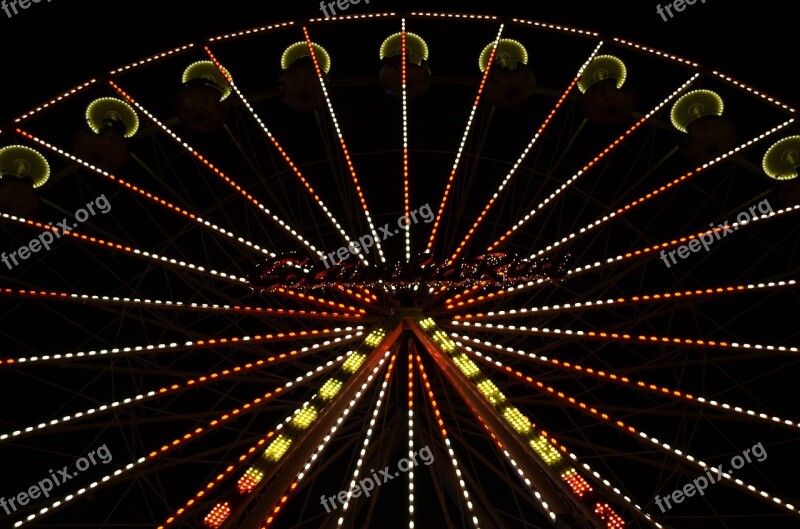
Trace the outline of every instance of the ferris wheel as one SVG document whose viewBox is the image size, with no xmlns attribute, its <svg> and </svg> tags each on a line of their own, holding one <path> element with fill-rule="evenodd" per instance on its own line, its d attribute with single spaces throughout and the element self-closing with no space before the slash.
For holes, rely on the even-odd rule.
<svg viewBox="0 0 800 529">
<path fill-rule="evenodd" d="M 2 456 L 25 472 L 4 476 L 0 515 L 16 527 L 364 528 L 681 528 L 796 527 L 800 518 L 796 470 L 800 420 L 790 390 L 798 372 L 797 287 L 800 142 L 793 107 L 719 71 L 629 40 L 531 20 L 456 13 L 411 12 L 343 15 L 257 27 L 164 51 L 85 82 L 22 115 L 0 132 L 0 214 L 2 221 Z"/>
</svg>

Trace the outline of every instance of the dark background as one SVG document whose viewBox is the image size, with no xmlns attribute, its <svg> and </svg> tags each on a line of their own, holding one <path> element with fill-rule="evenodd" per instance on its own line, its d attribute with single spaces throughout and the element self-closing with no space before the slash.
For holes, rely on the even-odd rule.
<svg viewBox="0 0 800 529">
<path fill-rule="evenodd" d="M 3 102 L 0 108 L 0 124 L 90 77 L 154 53 L 213 35 L 283 20 L 321 16 L 317 0 L 272 1 L 230 0 L 223 2 L 176 0 L 53 0 L 47 4 L 43 0 L 10 19 L 0 12 L 0 30 L 2 41 Z M 717 69 L 781 99 L 795 101 L 797 36 L 796 3 L 772 0 L 735 4 L 718 0 L 699 1 L 665 23 L 656 12 L 656 2 L 623 0 L 599 1 L 560 0 L 549 2 L 526 2 L 503 0 L 479 2 L 372 0 L 368 6 L 362 2 L 348 9 L 347 15 L 379 11 L 419 9 L 506 14 L 589 29 L 632 40 L 692 59 L 711 69 Z M 529 50 L 534 57 L 552 50 Z"/>
<path fill-rule="evenodd" d="M 236 0 L 219 1 L 153 0 L 43 0 L 10 20 L 0 11 L 0 31 L 2 35 L 2 105 L 0 109 L 0 128 L 5 132 L 11 119 L 85 80 L 160 51 L 212 36 L 275 22 L 321 16 L 318 0 L 270 1 Z M 657 1 L 581 1 L 527 2 L 500 0 L 478 2 L 373 0 L 350 7 L 344 14 L 356 14 L 417 9 L 484 13 L 522 17 L 592 30 L 638 42 L 700 62 L 706 68 L 719 70 L 798 107 L 800 100 L 795 90 L 797 35 L 793 3 L 770 1 L 734 5 L 718 0 L 699 1 L 666 23 L 656 12 Z M 770 465 L 791 465 L 794 460 L 770 447 Z M 725 448 L 703 440 L 702 432 L 697 435 L 704 452 L 717 455 Z M 558 49 L 529 49 L 532 64 L 543 56 L 558 54 Z M 121 442 L 112 447 L 118 464 L 130 460 Z M 358 47 L 362 35 L 344 31 L 338 37 Z M 264 70 L 274 70 L 275 57 L 264 56 Z M 322 489 L 335 492 L 339 474 L 331 472 L 336 478 Z M 3 476 L 4 492 L 20 488 L 6 483 L 10 477 Z M 98 499 L 106 502 L 119 489 L 111 489 Z M 636 467 L 622 469 L 625 476 L 636 475 Z M 474 42 L 464 49 L 472 62 Z M 175 86 L 164 86 L 164 95 L 171 96 Z M 647 491 L 637 495 L 646 500 L 653 496 Z M 673 89 L 672 85 L 652 91 L 658 93 Z M 182 500 L 186 495 L 182 489 L 174 494 Z M 751 438 L 742 434 L 737 439 L 744 443 Z M 796 333 L 796 324 L 782 335 Z M 792 434 L 780 430 L 782 441 Z M 63 511 L 72 515 L 82 507 Z M 677 484 L 683 484 L 682 475 L 676 475 Z M 195 482 L 188 477 L 178 485 Z M 667 430 L 666 424 L 658 424 L 659 430 Z M 692 331 L 678 334 L 695 337 Z M 654 492 L 669 493 L 671 487 Z M 724 427 L 733 431 L 733 426 L 725 422 Z M 373 40 L 362 44 L 374 47 Z M 654 266 L 665 272 L 658 261 Z M 66 457 L 62 464 L 75 460 Z M 291 401 L 284 406 L 293 410 Z M 448 60 L 437 55 L 436 61 Z M 740 310 L 734 305 L 730 313 Z M 769 368 L 779 370 L 780 364 Z"/>
</svg>

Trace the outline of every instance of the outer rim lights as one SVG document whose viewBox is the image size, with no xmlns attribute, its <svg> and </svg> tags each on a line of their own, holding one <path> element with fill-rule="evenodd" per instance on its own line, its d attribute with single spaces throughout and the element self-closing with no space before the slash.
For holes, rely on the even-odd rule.
<svg viewBox="0 0 800 529">
<path fill-rule="evenodd" d="M 131 105 L 119 99 L 111 97 L 103 97 L 95 100 L 87 106 L 85 117 L 88 125 L 93 132 L 99 134 L 109 121 L 122 124 L 125 129 L 124 137 L 129 138 L 135 135 L 139 127 L 139 119 L 137 114 Z"/>
<path fill-rule="evenodd" d="M 800 173 L 800 135 L 795 135 L 780 140 L 772 145 L 767 151 L 764 156 L 762 164 L 763 169 L 766 175 L 773 179 L 784 181 L 791 180 L 797 178 Z"/>
<path fill-rule="evenodd" d="M 202 78 L 212 82 L 223 92 L 220 100 L 224 100 L 229 97 L 232 91 L 231 87 L 226 78 L 220 71 L 212 61 L 198 61 L 189 65 L 184 71 L 182 75 L 182 83 L 186 83 L 192 80 Z M 223 68 L 225 74 L 229 75 L 228 71 Z"/>
<path fill-rule="evenodd" d="M 721 97 L 717 93 L 710 90 L 694 90 L 687 93 L 680 97 L 673 106 L 671 113 L 671 120 L 674 127 L 680 131 L 686 133 L 689 125 L 693 122 L 701 118 L 711 116 L 721 116 L 724 109 L 724 103 Z"/>
<path fill-rule="evenodd" d="M 287 70 L 294 62 L 303 57 L 310 57 L 307 43 L 304 40 L 291 45 L 283 52 L 281 59 L 281 66 L 283 70 Z M 330 55 L 323 47 L 316 43 L 312 42 L 311 45 L 313 47 L 319 66 L 325 73 L 329 73 L 331 66 L 331 62 Z"/>
<path fill-rule="evenodd" d="M 408 51 L 408 61 L 419 66 L 423 60 L 427 61 L 429 56 L 429 49 L 426 42 L 417 34 L 406 32 L 406 44 Z M 380 48 L 380 59 L 382 60 L 402 54 L 402 33 L 398 32 L 391 35 L 385 39 Z"/>
<path fill-rule="evenodd" d="M 517 67 L 519 63 L 528 64 L 528 53 L 525 47 L 518 41 L 511 39 L 499 39 L 497 46 L 497 50 L 495 56 L 495 62 L 502 66 L 513 70 Z M 494 41 L 485 47 L 481 53 L 479 59 L 479 67 L 481 72 L 487 71 L 488 63 L 494 44 Z"/>
<path fill-rule="evenodd" d="M 27 146 L 14 144 L 4 147 L 0 151 L 0 175 L 7 175 L 31 179 L 34 188 L 38 188 L 47 182 L 51 173 L 50 166 L 45 157 L 37 151 Z"/>
<path fill-rule="evenodd" d="M 584 71 L 580 78 L 578 85 L 579 90 L 584 93 L 593 85 L 598 82 L 608 79 L 616 79 L 616 89 L 622 88 L 627 76 L 627 69 L 623 61 L 616 57 L 611 55 L 599 55 L 593 59 Z"/>
</svg>

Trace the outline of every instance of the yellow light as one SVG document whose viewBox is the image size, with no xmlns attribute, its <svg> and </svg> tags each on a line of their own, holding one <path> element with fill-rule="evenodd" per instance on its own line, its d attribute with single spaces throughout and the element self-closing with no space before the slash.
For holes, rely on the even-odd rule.
<svg viewBox="0 0 800 529">
<path fill-rule="evenodd" d="M 625 65 L 619 58 L 609 55 L 601 55 L 594 58 L 586 68 L 580 78 L 578 85 L 579 90 L 584 93 L 595 83 L 608 79 L 616 79 L 616 88 L 621 88 L 625 81 L 627 74 L 627 70 Z"/>
<path fill-rule="evenodd" d="M 504 410 L 503 415 L 507 422 L 519 433 L 528 433 L 531 429 L 529 420 L 516 408 L 511 405 Z"/>
<path fill-rule="evenodd" d="M 561 460 L 561 456 L 555 448 L 547 439 L 540 435 L 538 435 L 530 441 L 530 445 L 537 453 L 549 466 Z"/>
<path fill-rule="evenodd" d="M 10 145 L 0 149 L 0 175 L 6 175 L 15 176 L 21 178 L 29 178 L 32 182 L 34 188 L 38 188 L 48 181 L 51 172 L 49 164 L 44 156 L 37 151 L 29 147 L 22 145 Z"/>
<path fill-rule="evenodd" d="M 303 430 L 307 428 L 312 423 L 316 420 L 318 413 L 317 409 L 313 406 L 309 405 L 302 410 L 296 415 L 292 421 L 292 425 L 299 430 Z"/>
<path fill-rule="evenodd" d="M 281 58 L 281 66 L 283 70 L 287 69 L 297 60 L 304 57 L 310 57 L 307 43 L 304 40 L 291 45 L 284 52 Z M 331 61 L 329 54 L 323 47 L 315 43 L 311 44 L 320 67 L 326 74 L 330 71 Z"/>
<path fill-rule="evenodd" d="M 344 371 L 351 374 L 358 370 L 366 359 L 366 355 L 364 354 L 354 352 L 342 366 Z"/>
<path fill-rule="evenodd" d="M 419 66 L 423 61 L 428 59 L 428 47 L 425 41 L 417 34 L 406 32 L 406 45 L 408 52 L 408 61 Z M 385 39 L 380 48 L 380 59 L 382 60 L 402 54 L 402 33 L 398 32 Z"/>
<path fill-rule="evenodd" d="M 480 374 L 480 370 L 475 363 L 470 360 L 464 353 L 458 356 L 453 358 L 453 360 L 456 365 L 463 374 L 469 378 L 471 378 L 479 374 Z"/>
<path fill-rule="evenodd" d="M 276 437 L 265 451 L 264 454 L 264 458 L 274 462 L 279 460 L 285 453 L 292 444 L 292 439 L 288 438 L 281 434 Z"/>
<path fill-rule="evenodd" d="M 434 326 L 435 322 L 432 318 L 426 318 L 422 320 L 420 320 L 419 325 L 425 330 L 427 330 Z"/>
<path fill-rule="evenodd" d="M 507 399 L 503 394 L 491 381 L 487 379 L 477 384 L 477 388 L 491 403 L 496 405 L 503 402 Z"/>
<path fill-rule="evenodd" d="M 791 180 L 797 178 L 800 173 L 798 170 L 800 167 L 800 136 L 795 135 L 780 140 L 771 146 L 767 151 L 763 159 L 762 166 L 766 175 L 776 180 Z"/>
<path fill-rule="evenodd" d="M 376 329 L 367 336 L 364 341 L 368 346 L 372 347 L 376 347 L 382 341 L 386 334 L 386 331 L 383 329 Z"/>
<path fill-rule="evenodd" d="M 673 106 L 671 113 L 671 120 L 676 129 L 682 132 L 686 133 L 689 125 L 698 119 L 709 116 L 721 116 L 724 110 L 724 103 L 721 97 L 716 93 L 710 90 L 695 90 L 687 93 L 680 97 Z"/>
<path fill-rule="evenodd" d="M 500 39 L 498 43 L 494 59 L 495 63 L 503 67 L 511 69 L 515 69 L 519 63 L 528 64 L 528 53 L 525 47 L 518 41 L 511 39 Z M 484 48 L 479 58 L 479 67 L 482 72 L 487 69 L 490 55 L 494 46 L 494 41 Z"/>
<path fill-rule="evenodd" d="M 194 79 L 202 78 L 212 82 L 221 90 L 222 94 L 220 100 L 226 99 L 232 92 L 230 85 L 226 78 L 212 61 L 198 61 L 189 65 L 184 71 L 182 77 L 182 82 L 186 83 Z M 223 68 L 223 69 L 228 76 L 229 72 Z"/>
<path fill-rule="evenodd" d="M 95 100 L 89 104 L 86 110 L 85 117 L 88 125 L 93 132 L 99 134 L 108 123 L 120 123 L 125 129 L 124 136 L 128 138 L 132 137 L 138 131 L 139 125 L 139 119 L 137 114 L 133 107 L 127 103 L 119 99 L 111 97 L 103 97 Z"/>
<path fill-rule="evenodd" d="M 340 390 L 342 386 L 342 382 L 335 379 L 330 379 L 325 382 L 320 390 L 319 394 L 322 399 L 327 401 L 332 399 Z"/>
<path fill-rule="evenodd" d="M 449 337 L 444 331 L 438 330 L 433 334 L 434 341 L 446 352 L 451 353 L 456 349 L 456 345 Z"/>
</svg>

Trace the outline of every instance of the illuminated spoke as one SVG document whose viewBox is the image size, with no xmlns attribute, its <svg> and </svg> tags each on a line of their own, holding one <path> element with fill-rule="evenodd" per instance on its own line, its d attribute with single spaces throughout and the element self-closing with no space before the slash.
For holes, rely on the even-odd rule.
<svg viewBox="0 0 800 529">
<path fill-rule="evenodd" d="M 112 412 L 118 409 L 137 405 L 152 400 L 199 387 L 228 378 L 281 363 L 288 362 L 357 340 L 364 334 L 360 332 L 339 337 L 316 344 L 242 365 L 237 365 L 219 372 L 214 372 L 154 390 L 91 408 L 32 426 L 27 427 L 5 434 L 0 434 L 0 441 L 35 434 L 39 434 L 50 428 Z"/>
<path fill-rule="evenodd" d="M 439 432 L 447 448 L 459 486 L 474 528 L 480 529 L 479 521 L 473 511 L 473 507 L 469 492 L 463 479 L 459 464 L 451 444 L 447 430 L 443 423 L 442 416 L 440 411 L 427 375 L 420 356 L 416 355 L 416 364 L 424 383 L 429 403 L 439 426 Z"/>
<path fill-rule="evenodd" d="M 347 511 L 349 507 L 352 495 L 351 491 L 355 488 L 359 476 L 360 476 L 366 454 L 375 431 L 377 419 L 379 417 L 385 398 L 387 388 L 393 373 L 396 359 L 396 355 L 393 355 L 382 384 L 364 437 L 356 464 L 349 484 L 346 490 L 347 492 L 346 500 L 342 505 L 342 514 L 337 521 L 337 527 L 342 527 L 344 523 L 344 515 Z"/>
<path fill-rule="evenodd" d="M 353 327 L 313 330 L 309 331 L 285 332 L 271 334 L 225 338 L 214 338 L 203 340 L 189 340 L 182 343 L 175 342 L 143 345 L 106 349 L 92 350 L 68 353 L 16 358 L 7 358 L 0 361 L 0 366 L 9 366 L 13 364 L 27 364 L 76 360 L 98 357 L 107 357 L 137 354 L 152 354 L 206 348 L 229 347 L 237 347 L 243 344 L 260 344 L 308 338 L 316 338 L 363 330 L 362 326 Z"/>
<path fill-rule="evenodd" d="M 322 72 L 315 50 L 306 27 L 303 27 L 303 31 L 310 56 L 314 64 L 317 75 L 339 142 L 341 148 L 357 194 L 372 236 L 374 241 L 374 245 L 379 255 L 381 262 L 386 262 L 386 260 L 380 243 L 381 239 L 378 235 L 368 208 L 366 198 L 363 192 L 356 173 L 355 168 L 341 130 L 330 98 L 328 92 L 325 79 Z"/>
<path fill-rule="evenodd" d="M 562 402 L 566 405 L 579 411 L 630 436 L 672 456 L 704 471 L 713 472 L 719 478 L 725 479 L 728 483 L 754 497 L 797 515 L 798 509 L 791 504 L 737 478 L 735 480 L 728 472 L 720 472 L 714 467 L 702 460 L 673 447 L 634 427 L 601 411 L 596 407 L 566 394 L 530 377 L 523 378 L 531 387 L 535 387 L 543 394 Z"/>
<path fill-rule="evenodd" d="M 407 436 L 408 460 L 413 462 L 415 458 L 414 437 L 415 422 L 414 409 L 414 373 L 413 356 L 409 352 L 407 370 L 408 370 L 407 393 Z M 408 480 L 408 505 L 409 529 L 414 529 L 415 525 L 415 501 L 414 472 L 413 465 L 407 470 Z"/>
<path fill-rule="evenodd" d="M 800 352 L 799 347 L 768 345 L 699 339 L 644 335 L 634 335 L 623 333 L 613 333 L 554 328 L 541 328 L 533 326 L 521 326 L 471 322 L 452 320 L 451 325 L 458 327 L 466 327 L 484 331 L 492 330 L 515 334 L 534 335 L 560 337 L 578 337 L 582 339 L 612 342 L 623 342 L 680 347 L 688 345 L 700 348 L 738 350 L 759 350 L 792 354 Z"/>
<path fill-rule="evenodd" d="M 504 28 L 504 24 L 501 24 L 496 37 L 492 44 L 492 48 L 487 61 L 486 68 L 483 74 L 479 88 L 469 115 L 465 129 L 461 139 L 451 171 L 445 186 L 441 202 L 438 209 L 427 245 L 427 251 L 432 252 L 440 224 L 442 220 L 449 196 L 454 183 L 459 166 L 467 140 L 472 130 L 472 127 L 483 92 L 493 66 L 495 56 Z"/>
<path fill-rule="evenodd" d="M 581 66 L 576 75 L 558 100 L 555 105 L 507 174 L 502 181 L 498 188 L 492 196 L 450 258 L 451 263 L 459 256 L 490 211 L 507 186 L 516 174 L 518 169 L 522 164 L 559 109 L 570 95 L 580 79 L 584 71 L 598 53 L 603 44 L 602 40 L 592 52 L 589 57 Z"/>
<path fill-rule="evenodd" d="M 567 272 L 568 277 L 582 275 L 588 272 L 614 265 L 618 263 L 649 255 L 654 255 L 660 250 L 665 250 L 695 240 L 699 240 L 705 235 L 709 235 L 712 240 L 719 239 L 729 231 L 737 230 L 765 220 L 789 214 L 800 212 L 800 205 L 797 205 L 779 209 L 767 214 L 753 216 L 750 221 L 742 223 L 738 222 L 717 225 L 711 224 L 712 228 L 677 239 L 619 255 L 590 264 L 576 267 Z"/>
<path fill-rule="evenodd" d="M 631 378 L 606 370 L 588 367 L 580 364 L 568 362 L 502 346 L 463 335 L 453 334 L 454 340 L 482 361 L 518 378 L 530 382 L 532 378 L 473 349 L 463 342 L 467 342 L 483 349 L 523 357 L 544 366 L 557 368 L 561 370 L 574 372 L 587 377 L 614 383 L 621 386 L 658 395 L 665 398 L 689 402 L 736 415 L 795 429 L 800 429 L 800 423 L 790 420 L 723 402 L 698 396 L 663 386 Z"/>
<path fill-rule="evenodd" d="M 208 46 L 204 49 L 227 80 L 233 90 L 238 96 L 253 118 L 257 122 L 264 133 L 270 140 L 276 149 L 284 159 L 303 186 L 308 194 L 325 214 L 337 230 L 344 241 L 346 246 L 350 246 L 351 240 L 331 211 L 328 208 L 297 166 L 272 133 L 261 118 L 256 112 L 246 97 L 234 82 L 232 76 L 227 69 L 222 66 Z M 366 264 L 367 264 L 364 254 L 358 253 L 358 257 Z"/>
<path fill-rule="evenodd" d="M 156 450 L 149 453 L 148 456 L 139 458 L 136 462 L 127 464 L 124 470 L 119 469 L 113 473 L 105 476 L 88 487 L 80 489 L 54 502 L 48 507 L 42 509 L 36 514 L 30 515 L 23 520 L 18 521 L 14 524 L 14 528 L 23 526 L 39 518 L 43 515 L 51 513 L 78 498 L 83 496 L 87 492 L 92 491 L 101 486 L 106 486 L 120 476 L 128 473 L 132 470 L 160 457 L 178 447 L 207 433 L 218 426 L 238 417 L 240 413 L 253 407 L 265 404 L 274 397 L 279 395 L 297 383 L 312 379 L 344 359 L 343 355 L 335 360 L 319 366 L 313 371 L 269 392 L 258 398 L 211 421 L 205 426 L 198 427 Z"/>
<path fill-rule="evenodd" d="M 51 232 L 57 240 L 62 237 L 70 237 L 83 242 L 122 252 L 135 257 L 157 263 L 176 270 L 188 271 L 212 277 L 235 284 L 248 285 L 249 281 L 245 278 L 175 259 L 159 255 L 155 253 L 137 249 L 130 246 L 112 242 L 96 237 L 85 235 L 73 230 L 67 230 L 47 224 L 0 212 L 0 218 L 33 228 L 38 229 L 43 232 Z"/>
<path fill-rule="evenodd" d="M 109 84 L 128 102 L 144 114 L 165 133 L 192 155 L 249 202 L 265 214 L 283 230 L 313 253 L 321 258 L 325 255 L 316 248 L 299 233 L 282 219 L 273 213 L 258 200 L 224 173 L 204 156 L 190 145 L 129 95 L 117 84 L 109 79 Z"/>
<path fill-rule="evenodd" d="M 798 286 L 796 280 L 762 283 L 710 288 L 693 290 L 658 293 L 591 301 L 566 303 L 556 305 L 493 311 L 487 311 L 486 313 L 460 314 L 454 316 L 454 320 L 473 320 L 490 321 L 494 320 L 527 317 L 534 315 L 597 309 L 636 304 L 663 302 L 689 298 L 702 298 L 715 296 Z"/>
<path fill-rule="evenodd" d="M 652 109 L 618 138 L 598 154 L 588 163 L 528 213 L 503 235 L 488 247 L 487 252 L 495 249 L 526 224 L 541 210 L 572 185 L 584 174 L 604 158 L 626 139 L 671 101 L 697 80 L 700 74 L 695 74 L 671 94 Z"/>
<path fill-rule="evenodd" d="M 410 201 L 409 151 L 408 128 L 408 100 L 407 77 L 407 63 L 408 57 L 406 23 L 406 19 L 402 18 L 401 41 L 401 71 L 402 109 L 403 151 L 403 178 L 404 214 L 406 219 L 410 219 L 411 212 Z M 411 256 L 411 231 L 409 226 L 405 231 L 405 260 L 410 262 Z"/>
<path fill-rule="evenodd" d="M 603 225 L 612 219 L 622 215 L 649 200 L 687 181 L 705 170 L 714 166 L 762 140 L 781 131 L 792 124 L 795 120 L 791 119 L 738 146 L 724 154 L 710 161 L 705 163 L 694 171 L 689 172 L 658 188 L 654 189 L 613 212 L 582 227 L 577 233 L 573 233 L 537 252 L 533 257 L 542 257 L 565 243 L 584 235 Z"/>
<path fill-rule="evenodd" d="M 274 253 L 267 250 L 256 244 L 239 237 L 232 232 L 214 224 L 149 192 L 89 163 L 50 144 L 33 135 L 17 129 L 19 134 L 73 161 L 103 177 L 152 201 L 158 205 L 187 218 L 194 222 L 211 229 L 240 244 L 253 249 L 269 257 L 276 257 Z"/>
</svg>

